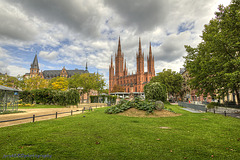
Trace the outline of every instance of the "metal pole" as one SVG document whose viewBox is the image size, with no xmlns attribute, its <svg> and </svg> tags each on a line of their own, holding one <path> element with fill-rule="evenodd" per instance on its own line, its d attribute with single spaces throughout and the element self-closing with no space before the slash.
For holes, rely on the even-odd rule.
<svg viewBox="0 0 240 160">
<path fill-rule="evenodd" d="M 5 89 L 5 111 L 7 111 L 7 91 Z M 4 113 L 4 110 L 3 111 Z"/>
<path fill-rule="evenodd" d="M 71 109 L 71 117 L 73 112 Z"/>
<path fill-rule="evenodd" d="M 57 118 L 57 111 L 56 113 L 56 120 Z"/>
<path fill-rule="evenodd" d="M 224 111 L 224 115 L 226 116 L 226 111 Z"/>
<path fill-rule="evenodd" d="M 33 115 L 33 122 L 35 122 L 35 115 Z"/>
<path fill-rule="evenodd" d="M 214 110 L 214 115 L 215 113 L 215 108 Z"/>
<path fill-rule="evenodd" d="M 206 109 L 206 114 L 207 112 L 207 107 Z"/>
</svg>

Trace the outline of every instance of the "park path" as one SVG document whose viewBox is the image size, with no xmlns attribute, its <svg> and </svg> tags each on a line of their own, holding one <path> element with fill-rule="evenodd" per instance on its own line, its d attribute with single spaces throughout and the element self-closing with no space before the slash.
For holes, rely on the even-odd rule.
<svg viewBox="0 0 240 160">
<path fill-rule="evenodd" d="M 0 115 L 0 121 L 23 118 L 28 117 L 33 117 L 34 114 L 36 117 L 34 122 L 39 121 L 51 119 L 55 119 L 56 117 L 56 115 L 52 115 L 41 117 L 37 117 L 37 116 L 49 114 L 56 114 L 56 112 L 60 113 L 61 112 L 66 112 L 68 113 L 59 114 L 57 115 L 58 119 L 60 117 L 70 116 L 71 114 L 71 110 L 73 111 L 73 115 L 79 114 L 83 112 L 80 110 L 84 109 L 82 107 L 80 108 L 48 108 L 30 109 L 19 109 L 19 111 L 25 111 L 22 113 L 6 114 Z M 33 118 L 28 118 L 30 119 L 19 120 L 15 121 L 5 122 L 0 123 L 0 128 L 3 127 L 9 126 L 16 125 L 24 123 L 28 123 L 33 122 Z M 87 105 L 85 108 L 86 110 L 90 108 Z M 103 107 L 102 105 L 101 107 Z M 78 112 L 75 112 L 76 111 Z"/>
</svg>

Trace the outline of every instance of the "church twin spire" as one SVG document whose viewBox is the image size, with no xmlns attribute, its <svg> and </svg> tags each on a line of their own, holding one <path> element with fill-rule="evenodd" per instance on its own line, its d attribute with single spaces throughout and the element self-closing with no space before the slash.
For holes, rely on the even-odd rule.
<svg viewBox="0 0 240 160">
<path fill-rule="evenodd" d="M 115 72 L 116 76 L 120 76 L 125 75 L 126 71 L 127 71 L 126 60 L 125 58 L 125 64 L 123 64 L 124 62 L 124 55 L 121 50 L 121 42 L 120 37 L 119 35 L 118 44 L 117 55 L 115 52 Z M 141 43 L 141 39 L 139 36 L 139 45 L 138 52 L 136 56 L 137 56 L 137 73 L 144 73 L 144 53 L 142 51 Z M 152 57 L 151 43 L 150 41 L 149 52 L 149 57 L 147 57 L 148 67 L 149 68 L 148 71 L 153 72 L 154 64 L 154 57 Z M 111 55 L 111 65 L 108 67 L 112 68 L 114 67 L 113 64 L 113 60 Z M 123 67 L 124 65 L 124 69 Z M 152 67 L 149 67 L 150 66 Z"/>
</svg>

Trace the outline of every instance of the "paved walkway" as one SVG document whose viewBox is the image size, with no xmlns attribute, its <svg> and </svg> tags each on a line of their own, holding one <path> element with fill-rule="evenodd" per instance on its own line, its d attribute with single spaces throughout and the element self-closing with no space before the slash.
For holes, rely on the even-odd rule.
<svg viewBox="0 0 240 160">
<path fill-rule="evenodd" d="M 37 109 L 19 109 L 19 111 L 26 111 L 22 113 L 6 114 L 0 115 L 0 121 L 10 120 L 14 119 L 18 119 L 28 117 L 33 117 L 34 114 L 36 116 L 35 121 L 39 121 L 51 119 L 55 119 L 56 117 L 56 112 L 60 113 L 61 112 L 65 112 L 67 113 L 57 115 L 58 119 L 60 117 L 70 116 L 71 114 L 71 110 L 73 111 L 73 115 L 79 114 L 83 112 L 81 110 L 84 108 L 41 108 Z M 0 127 L 4 127 L 8 126 L 17 125 L 19 124 L 33 122 L 33 118 L 28 118 L 30 119 L 19 120 L 15 121 L 5 122 L 0 123 Z M 42 117 L 36 117 L 42 115 L 46 115 L 48 114 L 53 114 L 55 115 L 51 115 Z M 90 108 L 89 107 L 85 107 L 86 110 Z M 95 108 L 96 107 L 92 108 L 95 109 Z M 78 112 L 75 112 L 76 111 Z"/>
<path fill-rule="evenodd" d="M 215 109 L 215 113 L 218 114 L 220 114 L 225 115 L 225 111 L 226 111 L 226 116 L 230 116 L 232 117 L 239 118 L 240 120 L 240 109 L 232 108 L 218 107 L 219 108 Z M 204 111 L 196 110 L 189 108 L 181 108 L 181 109 L 194 113 L 205 113 Z M 214 113 L 214 109 L 208 109 L 208 112 L 210 112 Z"/>
<path fill-rule="evenodd" d="M 215 109 L 215 113 L 225 115 L 225 111 L 226 111 L 226 115 L 229 116 L 237 118 L 240 118 L 240 109 L 234 108 L 219 107 L 216 109 Z M 214 110 L 214 109 L 208 109 L 208 112 L 212 112 L 213 114 Z"/>
<path fill-rule="evenodd" d="M 192 113 L 204 113 L 204 112 L 196 110 L 189 108 L 180 108 L 187 111 L 188 111 Z"/>
</svg>

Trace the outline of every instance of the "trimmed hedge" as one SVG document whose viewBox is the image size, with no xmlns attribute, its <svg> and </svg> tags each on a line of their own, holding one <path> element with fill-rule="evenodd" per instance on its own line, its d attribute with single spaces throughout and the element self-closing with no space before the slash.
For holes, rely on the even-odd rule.
<svg viewBox="0 0 240 160">
<path fill-rule="evenodd" d="M 37 104 L 47 104 L 52 105 L 50 104 L 57 105 L 64 105 L 62 106 L 71 105 L 76 105 L 80 102 L 80 98 L 79 94 L 77 90 L 61 91 L 54 90 L 50 89 L 36 89 L 36 90 L 20 92 L 19 96 L 23 103 L 29 103 L 33 104 L 34 102 Z"/>
</svg>

